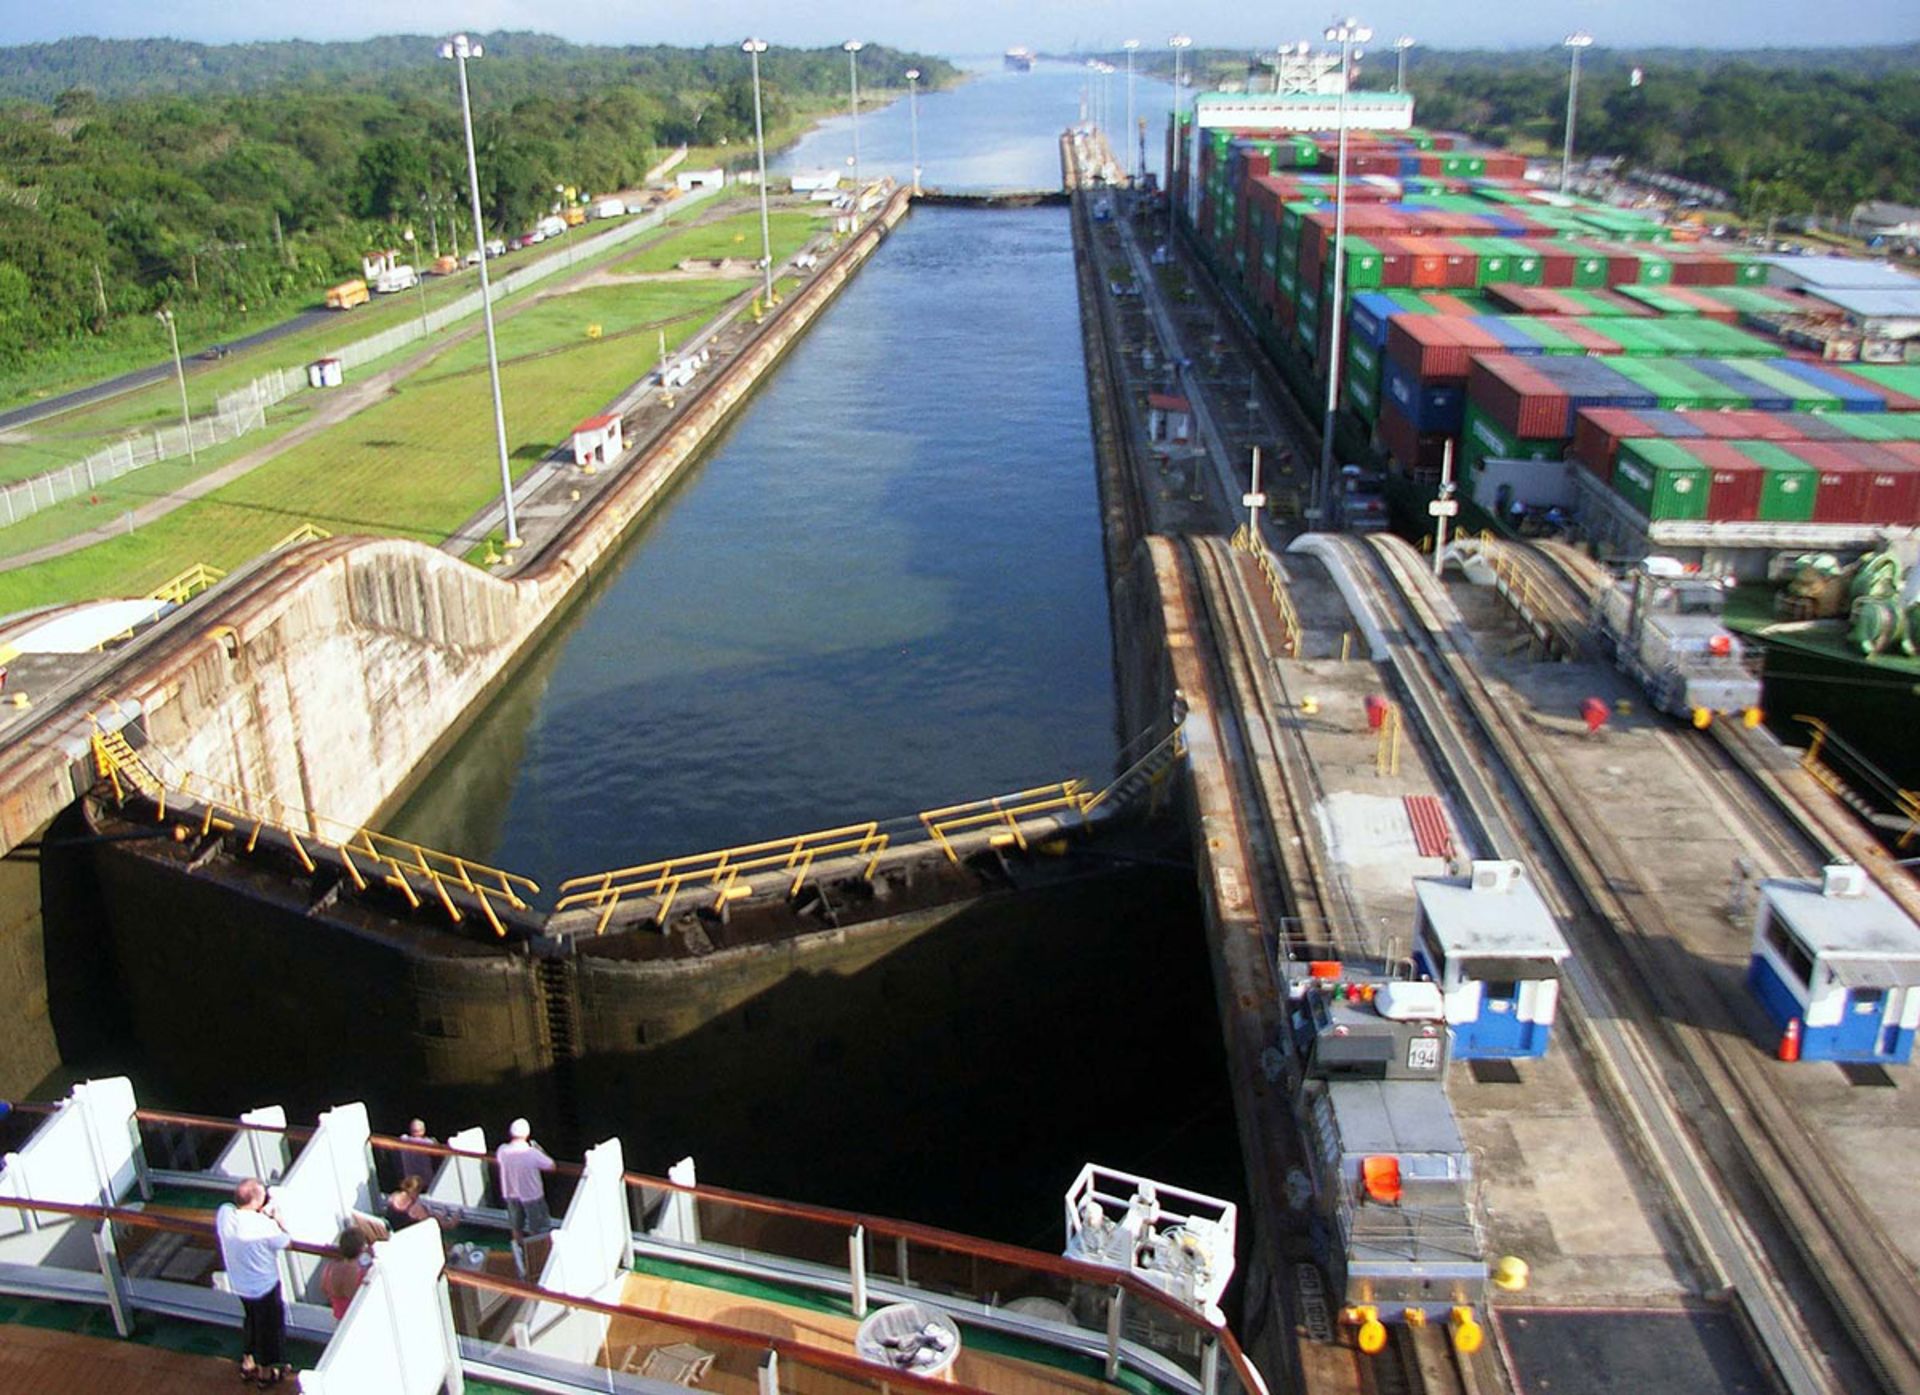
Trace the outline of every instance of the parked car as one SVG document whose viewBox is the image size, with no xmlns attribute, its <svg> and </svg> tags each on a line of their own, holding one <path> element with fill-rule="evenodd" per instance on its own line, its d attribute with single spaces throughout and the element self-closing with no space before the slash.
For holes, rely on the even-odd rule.
<svg viewBox="0 0 1920 1395">
<path fill-rule="evenodd" d="M 222 359 L 229 355 L 230 351 L 228 346 L 221 344 L 214 344 L 202 351 L 199 357 L 210 361 Z"/>
</svg>

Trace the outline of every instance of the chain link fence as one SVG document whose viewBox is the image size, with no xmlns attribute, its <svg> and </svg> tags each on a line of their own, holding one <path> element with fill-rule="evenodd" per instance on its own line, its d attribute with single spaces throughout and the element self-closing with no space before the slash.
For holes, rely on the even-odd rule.
<svg viewBox="0 0 1920 1395">
<path fill-rule="evenodd" d="M 214 412 L 191 420 L 191 450 L 186 426 L 175 424 L 125 438 L 76 462 L 0 488 L 0 528 L 11 526 L 60 503 L 91 492 L 137 469 L 230 442 L 267 424 L 267 409 L 308 388 L 306 364 L 271 369 L 239 390 L 219 395 Z M 584 260 L 657 228 L 666 217 L 714 196 L 719 189 L 697 189 L 647 214 L 631 217 L 601 232 L 582 236 L 572 254 L 556 253 L 490 282 L 494 302 L 567 270 Z M 482 298 L 477 288 L 420 316 L 325 354 L 350 369 L 367 365 L 479 312 Z"/>
</svg>

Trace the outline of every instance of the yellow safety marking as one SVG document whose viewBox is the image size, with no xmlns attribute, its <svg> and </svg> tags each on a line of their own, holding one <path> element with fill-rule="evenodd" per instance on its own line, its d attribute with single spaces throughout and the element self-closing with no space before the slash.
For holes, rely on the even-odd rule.
<svg viewBox="0 0 1920 1395">
<path fill-rule="evenodd" d="M 204 563 L 196 563 L 150 592 L 148 598 L 180 605 L 213 585 L 228 574 L 223 570 Z"/>
<path fill-rule="evenodd" d="M 457 889 L 477 899 L 497 937 L 507 932 L 491 902 L 497 896 L 516 909 L 527 909 L 525 895 L 538 894 L 539 886 L 530 879 L 357 826 L 339 824 L 271 799 L 225 789 L 189 772 L 169 782 L 158 775 L 131 749 L 122 733 L 102 730 L 96 721 L 91 743 L 96 772 L 110 783 L 116 802 L 124 805 L 136 792 L 154 800 L 157 822 L 166 822 L 169 796 L 181 805 L 198 807 L 200 834 L 236 832 L 243 822 L 252 826 L 243 848 L 249 855 L 257 850 L 263 830 L 271 827 L 283 836 L 308 875 L 318 870 L 306 842 L 332 848 L 356 890 L 364 892 L 370 884 L 359 863 L 364 858 L 378 870 L 381 883 L 395 887 L 416 909 L 423 903 L 414 882 L 421 878 L 452 922 L 463 923 L 465 914 L 452 892 Z M 270 807 L 265 813 L 255 807 L 262 802 Z M 299 833 L 302 827 L 320 832 Z"/>
<path fill-rule="evenodd" d="M 715 906 L 752 892 L 748 883 L 755 874 L 766 872 L 791 873 L 790 894 L 797 894 L 813 867 L 820 859 L 841 856 L 865 857 L 865 876 L 871 877 L 891 837 L 872 821 L 568 879 L 561 884 L 556 910 L 590 907 L 600 909 L 596 932 L 603 934 L 620 902 L 630 896 L 656 897 L 655 924 L 664 923 L 683 885 L 706 886 L 716 892 Z M 739 892 L 726 891 L 738 884 Z"/>
<path fill-rule="evenodd" d="M 268 551 L 276 551 L 300 543 L 330 539 L 333 535 L 329 532 L 308 521 L 273 543 Z"/>
</svg>

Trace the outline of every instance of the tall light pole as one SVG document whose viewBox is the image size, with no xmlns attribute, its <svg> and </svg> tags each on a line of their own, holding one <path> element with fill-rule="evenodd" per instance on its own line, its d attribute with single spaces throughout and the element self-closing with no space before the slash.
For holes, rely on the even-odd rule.
<svg viewBox="0 0 1920 1395">
<path fill-rule="evenodd" d="M 759 66 L 759 55 L 769 49 L 766 41 L 750 37 L 741 46 L 750 56 L 754 96 L 755 126 L 758 167 L 760 219 L 763 238 L 763 261 L 766 304 L 770 310 L 775 301 L 771 253 L 769 210 Z"/>
<path fill-rule="evenodd" d="M 1402 35 L 1395 40 L 1393 45 L 1397 55 L 1397 71 L 1395 93 L 1404 93 L 1406 89 L 1406 73 L 1409 50 L 1416 46 L 1416 40 L 1408 35 Z"/>
<path fill-rule="evenodd" d="M 1560 187 L 1562 193 L 1569 191 L 1571 161 L 1573 152 L 1580 60 L 1581 52 L 1593 44 L 1593 37 L 1584 31 L 1577 31 L 1564 39 L 1564 46 L 1570 51 L 1570 70 L 1567 115 Z"/>
<path fill-rule="evenodd" d="M 461 100 L 474 234 L 479 261 L 483 316 L 503 498 L 505 545 L 509 550 L 521 546 L 517 528 L 513 488 L 506 433 L 494 321 L 491 309 L 490 279 L 485 244 L 485 227 L 481 204 L 466 65 L 469 60 L 483 57 L 482 45 L 458 33 L 440 47 L 441 56 L 456 62 Z"/>
<path fill-rule="evenodd" d="M 1137 182 L 1137 164 L 1133 148 L 1136 142 L 1135 85 L 1134 54 L 1140 46 L 1140 40 L 1131 38 L 1124 41 L 1122 46 L 1126 53 L 1127 111 L 1125 165 L 1130 186 Z"/>
<path fill-rule="evenodd" d="M 181 400 L 183 423 L 190 460 L 197 465 L 197 454 L 193 442 L 192 427 L 183 365 L 179 348 L 175 322 L 172 309 L 165 309 L 156 313 L 156 318 L 166 326 L 169 333 Z"/>
<path fill-rule="evenodd" d="M 1345 196 L 1348 150 L 1346 100 L 1353 76 L 1353 64 L 1364 52 L 1355 46 L 1371 41 L 1373 31 L 1351 17 L 1326 28 L 1325 39 L 1341 46 L 1341 79 L 1338 100 L 1338 143 L 1336 173 L 1336 220 L 1334 246 L 1334 274 L 1330 301 L 1322 305 L 1323 321 L 1332 321 L 1326 344 L 1329 357 L 1326 406 L 1323 422 L 1317 521 L 1323 530 L 1331 527 L 1335 442 L 1335 424 L 1338 404 L 1344 277 Z"/>
<path fill-rule="evenodd" d="M 910 120 L 912 177 L 911 192 L 916 197 L 921 194 L 921 168 L 917 130 L 917 83 L 921 75 L 917 68 L 909 68 L 905 74 L 910 86 Z"/>
<path fill-rule="evenodd" d="M 849 57 L 850 87 L 850 107 L 852 119 L 852 136 L 854 179 L 854 213 L 857 226 L 862 185 L 860 159 L 858 86 L 857 75 L 857 55 L 864 46 L 863 40 L 848 40 L 842 45 Z"/>
<path fill-rule="evenodd" d="M 1175 213 L 1175 166 L 1183 149 L 1180 120 L 1182 103 L 1181 84 L 1181 59 L 1183 51 L 1192 44 L 1191 36 L 1177 33 L 1167 40 L 1174 53 L 1173 136 L 1172 148 L 1173 154 L 1167 173 L 1168 230 L 1167 239 L 1167 253 L 1170 261 L 1173 254 Z"/>
</svg>

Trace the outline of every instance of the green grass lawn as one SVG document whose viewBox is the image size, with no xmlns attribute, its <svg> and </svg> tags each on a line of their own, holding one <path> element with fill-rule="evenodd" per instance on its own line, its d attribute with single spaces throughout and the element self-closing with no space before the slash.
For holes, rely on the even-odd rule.
<svg viewBox="0 0 1920 1395">
<path fill-rule="evenodd" d="M 622 275 L 670 271 L 685 259 L 713 259 L 730 258 L 754 262 L 760 257 L 761 241 L 758 210 L 754 209 L 684 231 L 613 264 L 611 270 Z M 824 218 L 810 210 L 784 209 L 770 212 L 769 229 L 776 263 L 797 251 L 822 230 Z"/>
<path fill-rule="evenodd" d="M 0 484 L 71 464 L 127 434 L 179 424 L 180 406 L 178 383 L 171 378 L 17 430 L 13 440 L 0 440 Z M 212 412 L 219 394 L 237 390 L 271 368 L 299 365 L 419 316 L 420 290 L 379 297 L 351 311 L 336 313 L 319 324 L 216 362 L 186 359 L 189 407 L 196 415 Z M 423 283 L 428 309 L 478 289 L 478 273 L 469 269 L 448 277 L 430 277 Z M 737 197 L 730 192 L 672 213 L 661 228 L 641 236 L 641 241 L 672 237 L 671 233 Z M 58 385 L 64 391 L 126 368 L 144 366 L 167 353 L 167 340 L 157 323 L 152 341 L 121 368 L 92 372 Z M 563 243 L 553 241 L 510 255 L 495 264 L 503 275 L 539 260 L 566 253 Z M 588 269 L 633 253 L 629 243 L 588 256 L 576 255 L 577 269 Z M 0 408 L 31 397 L 10 384 L 0 391 Z M 495 304 L 511 306 L 530 292 L 524 291 Z M 277 322 L 301 307 L 295 306 L 267 322 Z"/>
<path fill-rule="evenodd" d="M 0 615 L 55 601 L 141 594 L 198 561 L 231 570 L 309 521 L 331 532 L 405 536 L 437 545 L 499 490 L 487 380 L 483 370 L 435 373 L 436 364 L 383 401 L 227 486 L 141 529 L 70 555 L 0 575 Z M 502 366 L 509 448 L 516 477 L 537 464 L 575 424 L 650 370 L 657 358 L 658 335 L 647 331 L 588 341 L 580 327 L 597 320 L 606 331 L 669 320 L 669 349 L 692 335 L 742 289 L 736 283 L 708 280 L 598 288 L 531 309 L 502 326 L 502 357 L 524 356 Z M 463 345 L 448 356 L 452 366 L 474 351 Z"/>
</svg>

